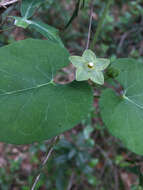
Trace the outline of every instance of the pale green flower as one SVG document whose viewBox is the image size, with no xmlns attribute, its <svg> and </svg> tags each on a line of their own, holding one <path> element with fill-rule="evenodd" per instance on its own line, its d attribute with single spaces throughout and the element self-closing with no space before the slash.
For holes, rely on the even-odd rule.
<svg viewBox="0 0 143 190">
<path fill-rule="evenodd" d="M 78 81 L 82 81 L 90 79 L 91 80 L 94 82 L 99 84 L 102 85 L 104 84 L 104 79 L 103 70 L 105 70 L 108 66 L 110 64 L 110 60 L 108 59 L 100 58 L 96 58 L 96 56 L 93 51 L 89 50 L 85 50 L 82 56 L 70 56 L 69 59 L 71 62 L 76 68 L 76 80 Z"/>
</svg>

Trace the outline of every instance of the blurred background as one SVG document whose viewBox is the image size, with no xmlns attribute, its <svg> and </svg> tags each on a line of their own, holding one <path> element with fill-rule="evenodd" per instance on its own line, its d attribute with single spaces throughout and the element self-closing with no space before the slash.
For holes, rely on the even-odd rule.
<svg viewBox="0 0 143 190">
<path fill-rule="evenodd" d="M 35 190 L 129 190 L 143 190 L 143 157 L 136 155 L 125 148 L 120 141 L 109 134 L 103 123 L 99 113 L 98 100 L 99 92 L 94 90 L 94 103 L 92 111 L 85 120 L 71 130 L 59 136 L 59 139 L 50 158 L 41 173 L 41 176 L 36 186 Z M 143 0 L 116 0 L 111 7 L 109 12 L 105 20 L 96 45 L 95 50 L 97 57 L 105 57 L 113 60 L 119 57 L 132 57 L 143 63 Z M 86 46 L 88 33 L 90 10 L 94 6 L 91 39 L 97 28 L 97 25 L 101 16 L 107 0 L 85 0 L 78 11 L 78 13 L 69 25 L 67 26 L 71 17 L 77 10 L 76 5 L 78 1 L 72 0 L 45 0 L 43 4 L 37 9 L 33 17 L 59 29 L 60 35 L 65 45 L 71 54 L 81 55 Z M 31 145 L 18 146 L 2 143 L 0 143 L 0 190 L 30 190 L 30 186 L 39 172 L 39 168 L 51 145 L 50 141 L 39 144 L 36 143 Z M 5 7 L 0 7 L 0 45 L 1 47 L 17 40 L 21 40 L 29 37 L 45 39 L 42 35 L 32 29 L 24 29 L 14 26 L 13 21 L 9 16 L 20 16 L 20 3 L 16 3 Z M 69 76 L 73 77 L 72 67 L 64 70 Z"/>
</svg>

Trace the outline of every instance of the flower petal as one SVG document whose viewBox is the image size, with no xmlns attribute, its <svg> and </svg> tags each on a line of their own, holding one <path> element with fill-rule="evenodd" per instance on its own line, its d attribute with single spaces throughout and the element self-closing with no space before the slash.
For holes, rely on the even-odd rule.
<svg viewBox="0 0 143 190">
<path fill-rule="evenodd" d="M 90 79 L 94 82 L 98 84 L 103 85 L 104 83 L 104 76 L 102 72 L 100 71 L 95 71 L 90 74 Z"/>
<path fill-rule="evenodd" d="M 83 56 L 84 59 L 88 62 L 95 62 L 96 58 L 96 56 L 93 51 L 92 52 L 89 48 L 88 50 L 85 50 L 82 56 Z"/>
<path fill-rule="evenodd" d="M 108 59 L 101 58 L 97 58 L 96 61 L 96 70 L 101 71 L 106 69 L 110 63 L 110 60 Z"/>
<path fill-rule="evenodd" d="M 85 59 L 83 57 L 79 56 L 70 56 L 69 59 L 74 66 L 77 67 L 82 67 L 85 62 Z"/>
<path fill-rule="evenodd" d="M 89 78 L 88 72 L 85 72 L 87 71 L 82 68 L 78 68 L 76 71 L 76 80 L 78 81 L 82 81 L 90 79 Z"/>
</svg>

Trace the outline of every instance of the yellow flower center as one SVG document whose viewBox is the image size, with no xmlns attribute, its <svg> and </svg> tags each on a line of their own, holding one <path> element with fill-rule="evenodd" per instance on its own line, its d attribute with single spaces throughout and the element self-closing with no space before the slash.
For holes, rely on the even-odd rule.
<svg viewBox="0 0 143 190">
<path fill-rule="evenodd" d="M 88 68 L 92 69 L 93 67 L 94 69 L 94 65 L 93 62 L 89 62 L 88 64 Z"/>
</svg>

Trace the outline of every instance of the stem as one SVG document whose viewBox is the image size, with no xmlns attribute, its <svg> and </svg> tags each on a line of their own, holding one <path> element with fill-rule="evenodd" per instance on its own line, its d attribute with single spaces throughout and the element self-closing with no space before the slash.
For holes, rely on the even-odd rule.
<svg viewBox="0 0 143 190">
<path fill-rule="evenodd" d="M 43 161 L 40 168 L 39 169 L 38 175 L 36 177 L 33 184 L 32 183 L 32 188 L 31 186 L 30 190 L 35 190 L 35 188 L 40 178 L 42 171 L 42 170 L 45 166 L 54 149 L 54 145 L 56 144 L 58 137 L 56 136 L 53 141 L 50 149 L 47 154 L 47 155 Z"/>
<path fill-rule="evenodd" d="M 88 33 L 88 37 L 86 47 L 87 50 L 89 48 L 89 44 L 90 40 L 91 32 L 92 21 L 93 15 L 93 5 L 91 5 L 90 15 L 89 26 Z"/>
<path fill-rule="evenodd" d="M 105 19 L 111 4 L 112 4 L 113 0 L 108 0 L 108 1 L 105 8 L 104 9 L 103 13 L 99 21 L 96 32 L 95 33 L 91 46 L 91 48 L 93 51 L 98 38 L 100 32 Z"/>
</svg>

